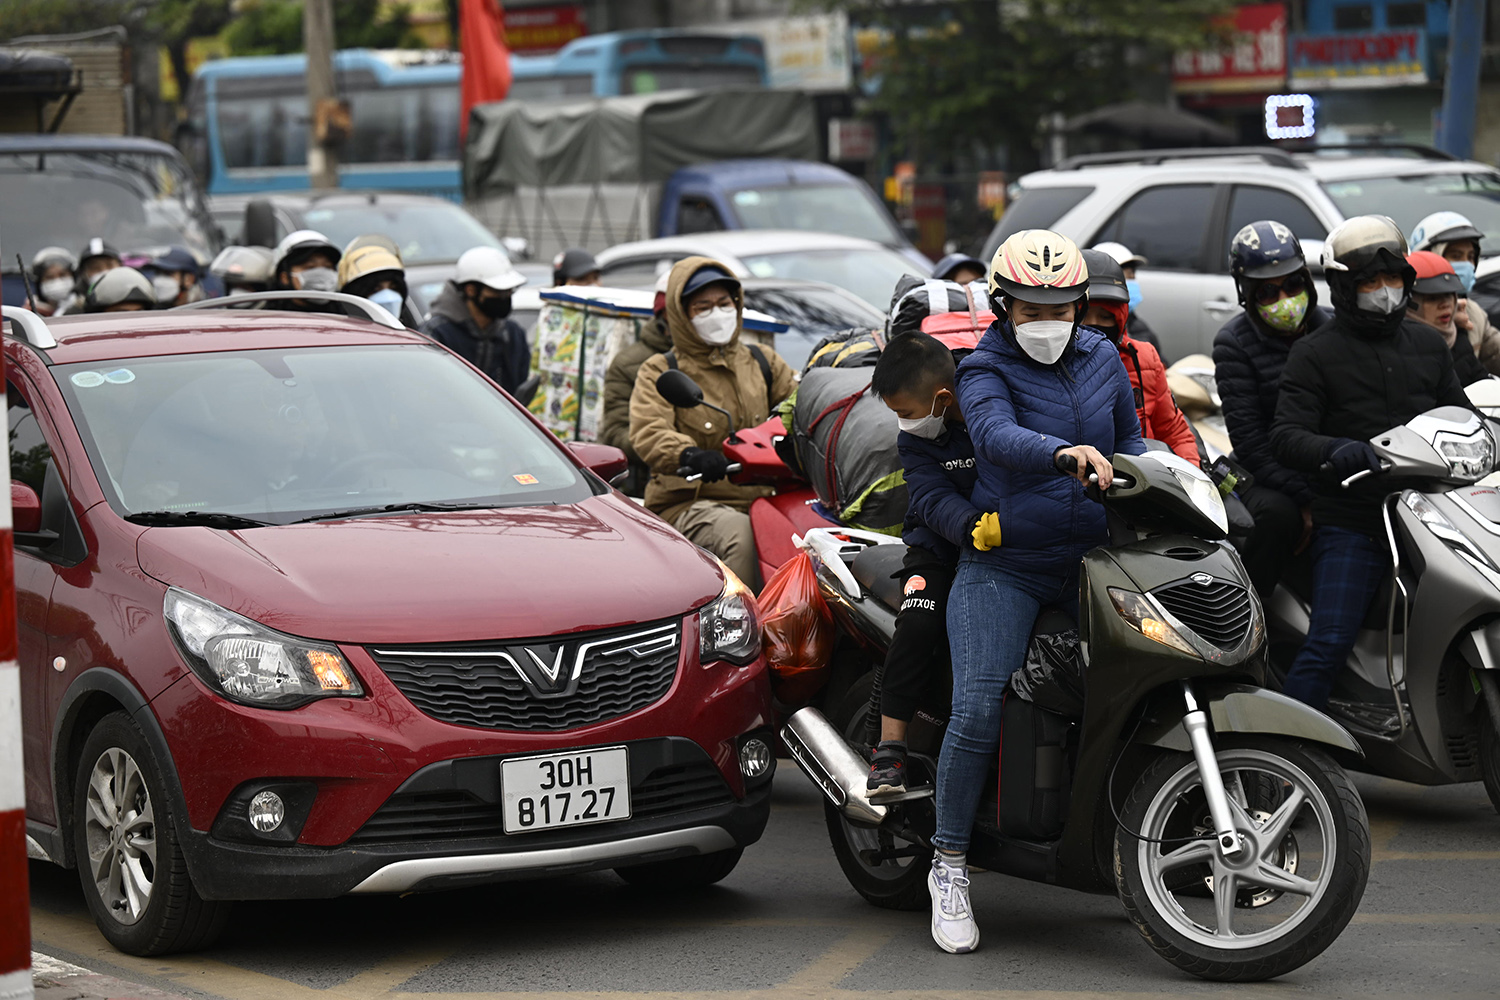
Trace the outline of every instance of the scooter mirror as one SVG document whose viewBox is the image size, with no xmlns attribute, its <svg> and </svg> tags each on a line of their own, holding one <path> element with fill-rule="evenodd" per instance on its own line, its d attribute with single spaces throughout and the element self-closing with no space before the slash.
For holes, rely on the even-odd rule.
<svg viewBox="0 0 1500 1000">
<path fill-rule="evenodd" d="M 704 397 L 702 389 L 694 380 L 679 369 L 668 369 L 657 378 L 656 387 L 661 396 L 676 408 L 692 408 L 703 404 Z"/>
</svg>

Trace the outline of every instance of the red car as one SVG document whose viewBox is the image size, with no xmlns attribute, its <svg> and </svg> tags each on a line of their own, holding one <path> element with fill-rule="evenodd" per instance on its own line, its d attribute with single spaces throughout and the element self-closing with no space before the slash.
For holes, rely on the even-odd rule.
<svg viewBox="0 0 1500 1000">
<path fill-rule="evenodd" d="M 625 464 L 617 449 L 561 443 L 476 370 L 418 334 L 371 319 L 271 311 L 192 309 L 41 320 L 7 306 L 6 360 L 23 698 L 28 834 L 33 855 L 76 869 L 101 932 L 119 949 L 144 956 L 205 945 L 224 925 L 230 901 L 435 889 L 509 878 L 614 867 L 630 883 L 693 885 L 721 880 L 766 827 L 773 762 L 772 704 L 752 598 L 720 563 L 606 484 Z"/>
</svg>

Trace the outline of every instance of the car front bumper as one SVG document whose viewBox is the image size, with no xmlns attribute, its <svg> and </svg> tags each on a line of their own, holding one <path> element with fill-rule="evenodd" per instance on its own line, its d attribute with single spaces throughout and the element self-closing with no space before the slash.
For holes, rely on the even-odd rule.
<svg viewBox="0 0 1500 1000">
<path fill-rule="evenodd" d="M 412 775 L 346 844 L 332 847 L 256 842 L 243 831 L 216 824 L 212 832 L 191 831 L 182 841 L 198 892 L 206 899 L 328 898 L 354 892 L 373 893 L 442 889 L 490 882 L 630 866 L 744 847 L 759 840 L 770 815 L 770 772 L 750 782 L 742 798 L 736 798 L 709 756 L 691 740 L 668 737 L 630 742 L 633 817 L 624 821 L 508 835 L 501 828 L 498 774 L 502 756 L 457 759 L 434 763 Z"/>
</svg>

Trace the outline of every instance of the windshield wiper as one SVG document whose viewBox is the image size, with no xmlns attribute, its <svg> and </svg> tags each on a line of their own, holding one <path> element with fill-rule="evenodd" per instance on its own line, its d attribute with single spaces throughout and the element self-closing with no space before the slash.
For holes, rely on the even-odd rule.
<svg viewBox="0 0 1500 1000">
<path fill-rule="evenodd" d="M 303 523 L 366 516 L 405 511 L 449 511 L 483 509 L 492 509 L 500 505 L 491 503 L 408 502 L 376 506 L 360 507 L 334 511 L 305 517 L 289 523 Z"/>
<path fill-rule="evenodd" d="M 232 530 L 268 526 L 273 523 L 227 513 L 200 511 L 175 511 L 159 510 L 127 514 L 124 519 L 132 523 L 148 526 L 203 526 L 224 530 Z"/>
</svg>

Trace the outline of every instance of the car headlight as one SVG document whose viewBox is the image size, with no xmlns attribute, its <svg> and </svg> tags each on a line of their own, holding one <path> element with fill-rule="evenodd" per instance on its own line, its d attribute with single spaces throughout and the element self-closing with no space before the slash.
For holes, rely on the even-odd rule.
<svg viewBox="0 0 1500 1000">
<path fill-rule="evenodd" d="M 761 630 L 753 592 L 726 566 L 720 563 L 727 583 L 720 598 L 699 610 L 700 662 L 725 661 L 738 665 L 748 664 L 761 653 Z"/>
<path fill-rule="evenodd" d="M 1433 445 L 1447 462 L 1451 473 L 1454 477 L 1473 481 L 1488 475 L 1494 468 L 1494 443 L 1488 432 L 1482 428 L 1471 435 L 1464 436 L 1444 431 L 1436 433 L 1433 440 Z"/>
<path fill-rule="evenodd" d="M 172 640 L 191 669 L 215 691 L 233 702 L 263 708 L 290 709 L 322 697 L 356 697 L 364 694 L 357 676 L 336 647 L 285 635 L 177 588 L 170 588 L 164 600 L 164 614 Z"/>
<path fill-rule="evenodd" d="M 1159 617 L 1159 613 L 1142 594 L 1120 588 L 1110 587 L 1108 593 L 1118 614 L 1137 631 L 1148 638 L 1193 656 L 1202 655 L 1182 637 L 1175 628 Z"/>
<path fill-rule="evenodd" d="M 1175 468 L 1171 468 L 1174 477 L 1197 508 L 1227 534 L 1228 530 L 1227 512 L 1219 488 L 1206 476 L 1201 474 L 1197 475 Z"/>
</svg>

